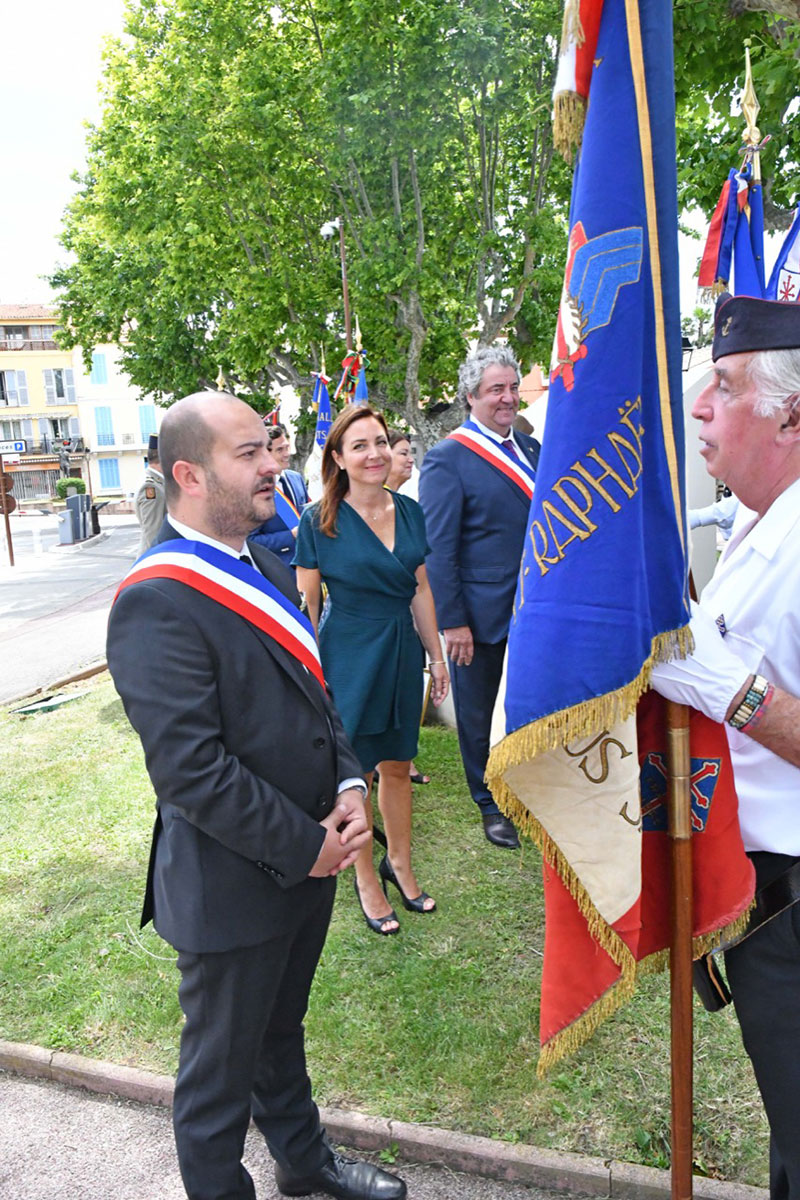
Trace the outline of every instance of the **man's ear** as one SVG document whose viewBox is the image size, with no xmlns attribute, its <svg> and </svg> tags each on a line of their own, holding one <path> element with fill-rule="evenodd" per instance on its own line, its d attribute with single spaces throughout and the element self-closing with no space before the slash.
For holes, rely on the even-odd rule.
<svg viewBox="0 0 800 1200">
<path fill-rule="evenodd" d="M 195 496 L 205 483 L 203 468 L 196 464 L 183 460 L 178 460 L 173 464 L 172 475 L 175 482 L 184 493 Z"/>
<path fill-rule="evenodd" d="M 791 444 L 800 442 L 800 393 L 796 393 L 788 397 L 782 414 L 784 418 L 780 425 L 776 437 L 777 444 Z"/>
</svg>

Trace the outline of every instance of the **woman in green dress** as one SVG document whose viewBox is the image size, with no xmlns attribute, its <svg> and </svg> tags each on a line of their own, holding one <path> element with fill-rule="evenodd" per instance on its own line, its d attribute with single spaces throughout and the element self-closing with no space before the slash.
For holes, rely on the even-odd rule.
<svg viewBox="0 0 800 1200">
<path fill-rule="evenodd" d="M 375 767 L 380 769 L 378 800 L 387 838 L 387 852 L 376 875 L 370 843 L 356 861 L 356 889 L 368 927 L 386 936 L 399 931 L 398 918 L 388 902 L 386 884 L 394 883 L 407 910 L 429 914 L 435 907 L 434 900 L 420 889 L 411 865 L 411 787 L 408 767 L 417 750 L 422 700 L 423 643 L 430 657 L 432 703 L 439 705 L 448 693 L 449 679 L 441 648 L 432 596 L 423 563 L 427 549 L 422 511 L 416 501 L 384 489 L 392 458 L 384 416 L 365 405 L 349 405 L 331 426 L 322 457 L 323 498 L 304 512 L 298 531 L 295 559 L 299 589 L 305 594 L 309 616 L 318 632 L 323 669 L 344 725 L 363 766 L 369 787 Z M 321 618 L 321 583 L 328 585 L 329 605 Z"/>
</svg>

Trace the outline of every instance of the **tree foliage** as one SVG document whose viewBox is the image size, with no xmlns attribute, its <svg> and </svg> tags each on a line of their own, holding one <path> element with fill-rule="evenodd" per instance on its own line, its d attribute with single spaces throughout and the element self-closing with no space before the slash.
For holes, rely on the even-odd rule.
<svg viewBox="0 0 800 1200">
<path fill-rule="evenodd" d="M 62 243 L 76 258 L 54 278 L 74 341 L 124 340 L 124 364 L 136 384 L 158 393 L 182 393 L 213 381 L 221 364 L 228 384 L 263 406 L 275 385 L 292 384 L 306 396 L 323 347 L 333 375 L 344 346 L 338 249 L 319 236 L 323 223 L 338 215 L 344 219 L 352 309 L 360 318 L 370 365 L 370 393 L 418 428 L 427 424 L 418 403 L 450 398 L 457 364 L 469 340 L 509 335 L 526 363 L 547 356 L 560 279 L 569 173 L 552 159 L 549 112 L 560 0 L 294 0 L 268 8 L 259 0 L 130 0 L 126 38 L 107 53 L 103 120 L 91 134 L 88 167 L 81 190 L 67 213 Z"/>
<path fill-rule="evenodd" d="M 260 0 L 128 0 L 126 34 L 106 51 L 103 120 L 90 134 L 88 160 L 79 191 L 66 214 L 62 241 L 72 260 L 52 277 L 73 345 L 121 341 L 125 369 L 140 388 L 168 398 L 213 383 L 221 366 L 228 386 L 261 408 L 272 407 L 276 387 L 290 383 L 301 395 L 300 451 L 308 447 L 314 415 L 308 412 L 312 378 L 324 349 L 332 376 L 345 348 L 338 246 L 321 237 L 320 228 L 337 215 L 344 221 L 352 309 L 359 316 L 369 361 L 369 395 L 432 441 L 459 416 L 440 404 L 451 399 L 456 371 L 468 343 L 508 337 L 524 363 L 548 362 L 565 253 L 570 170 L 553 156 L 549 104 L 562 9 L 561 0 L 293 0 L 267 6 Z M 728 168 L 738 160 L 742 120 L 731 113 L 730 90 L 743 71 L 742 36 L 751 40 L 763 131 L 775 138 L 764 158 L 768 211 L 786 210 L 792 188 L 787 167 L 798 160 L 796 117 L 783 118 L 794 91 L 796 27 L 752 11 L 733 21 L 725 0 L 675 0 L 680 199 L 710 212 Z"/>
</svg>

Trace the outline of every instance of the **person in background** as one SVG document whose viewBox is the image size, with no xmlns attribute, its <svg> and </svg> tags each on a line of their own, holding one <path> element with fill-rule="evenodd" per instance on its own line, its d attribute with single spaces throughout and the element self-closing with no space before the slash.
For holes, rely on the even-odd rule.
<svg viewBox="0 0 800 1200">
<path fill-rule="evenodd" d="M 414 460 L 409 435 L 401 430 L 389 429 L 389 444 L 392 454 L 392 459 L 389 475 L 384 486 L 390 491 L 399 492 L 411 479 L 414 469 Z M 420 772 L 413 761 L 409 765 L 409 772 L 412 783 L 421 785 L 430 783 L 430 777 Z"/>
<path fill-rule="evenodd" d="M 470 792 L 481 814 L 485 836 L 492 844 L 509 850 L 520 847 L 514 824 L 500 812 L 484 778 L 489 749 L 492 715 L 502 676 L 502 670 L 539 451 L 539 442 L 513 430 L 519 407 L 520 369 L 512 351 L 507 346 L 488 346 L 471 353 L 460 368 L 458 396 L 467 409 L 465 424 L 427 452 L 422 464 L 419 490 L 430 546 L 428 569 L 438 617 L 452 669 L 453 695 L 461 753 Z"/>
<path fill-rule="evenodd" d="M 278 556 L 286 565 L 290 565 L 294 552 L 300 514 L 309 502 L 309 496 L 303 477 L 299 472 L 289 469 L 290 447 L 286 432 L 282 425 L 266 425 L 270 450 L 281 469 L 275 485 L 281 494 L 276 496 L 276 511 L 274 516 L 254 530 L 248 539 L 252 543 L 263 546 Z"/>
<path fill-rule="evenodd" d="M 800 1200 L 800 1141 L 797 1114 L 800 1104 L 800 791 L 800 407 L 800 305 L 725 294 L 716 305 L 713 379 L 693 403 L 693 416 L 701 422 L 702 453 L 709 474 L 723 481 L 750 513 L 740 511 L 733 532 L 691 618 L 695 649 L 691 657 L 655 666 L 651 685 L 666 698 L 694 706 L 726 726 L 737 794 L 742 838 L 756 870 L 756 909 L 743 939 L 725 952 L 726 973 L 746 1049 L 754 1068 L 770 1127 L 770 1200 Z"/>
<path fill-rule="evenodd" d="M 161 467 L 157 435 L 150 435 L 148 447 L 148 461 L 143 481 L 136 494 L 134 502 L 136 516 L 140 526 L 140 540 L 137 557 L 150 548 L 156 540 L 166 514 L 166 496 L 164 476 Z"/>
<path fill-rule="evenodd" d="M 423 514 L 417 502 L 384 488 L 391 464 L 388 430 L 383 416 L 366 405 L 348 405 L 332 424 L 322 456 L 323 498 L 304 512 L 298 534 L 295 560 L 299 588 L 305 595 L 309 615 L 318 632 L 322 664 L 337 707 L 369 783 L 375 766 L 380 766 L 378 800 L 387 839 L 387 851 L 376 875 L 370 844 L 356 860 L 356 890 L 368 928 L 381 935 L 397 934 L 400 925 L 386 895 L 388 882 L 396 888 L 407 911 L 428 914 L 435 909 L 435 900 L 420 888 L 411 864 L 412 797 L 409 765 L 417 750 L 422 701 L 423 646 L 430 656 L 433 704 L 441 704 L 450 685 L 437 630 L 436 617 L 424 563 L 427 547 Z M 320 622 L 321 583 L 327 584 L 330 604 Z"/>
</svg>

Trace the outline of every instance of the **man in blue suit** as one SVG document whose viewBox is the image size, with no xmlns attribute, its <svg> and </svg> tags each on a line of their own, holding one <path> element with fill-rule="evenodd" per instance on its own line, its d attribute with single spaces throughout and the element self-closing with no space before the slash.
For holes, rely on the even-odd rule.
<svg viewBox="0 0 800 1200">
<path fill-rule="evenodd" d="M 309 496 L 303 476 L 299 472 L 288 469 L 290 447 L 285 428 L 278 424 L 267 427 L 267 436 L 271 453 L 280 466 L 280 473 L 276 481 L 276 489 L 280 490 L 286 503 L 282 505 L 280 496 L 276 496 L 276 514 L 260 526 L 249 536 L 248 541 L 264 546 L 277 556 L 285 565 L 289 565 L 294 555 L 299 514 L 309 502 Z"/>
<path fill-rule="evenodd" d="M 484 778 L 489 749 L 491 718 L 500 683 L 506 643 L 540 447 L 537 440 L 514 431 L 513 426 L 519 407 L 520 366 L 508 346 L 479 347 L 460 367 L 458 396 L 467 407 L 467 421 L 427 453 L 422 464 L 419 489 L 431 551 L 426 565 L 451 667 L 451 679 L 461 753 L 470 793 L 480 809 L 486 838 L 499 847 L 514 849 L 520 845 L 513 822 L 500 813 Z"/>
</svg>

